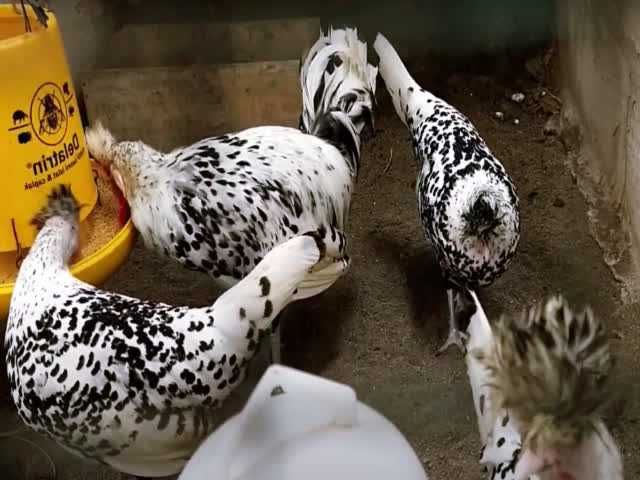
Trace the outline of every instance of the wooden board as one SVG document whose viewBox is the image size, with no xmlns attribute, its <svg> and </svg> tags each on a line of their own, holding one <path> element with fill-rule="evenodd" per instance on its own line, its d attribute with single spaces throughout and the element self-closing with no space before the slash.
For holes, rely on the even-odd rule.
<svg viewBox="0 0 640 480">
<path fill-rule="evenodd" d="M 89 120 L 101 119 L 119 139 L 142 140 L 157 148 L 165 150 L 191 143 L 204 137 L 226 133 L 250 127 L 268 124 L 297 127 L 301 108 L 301 94 L 299 85 L 297 61 L 281 61 L 183 67 L 169 67 L 101 70 L 81 75 L 82 87 Z"/>
</svg>

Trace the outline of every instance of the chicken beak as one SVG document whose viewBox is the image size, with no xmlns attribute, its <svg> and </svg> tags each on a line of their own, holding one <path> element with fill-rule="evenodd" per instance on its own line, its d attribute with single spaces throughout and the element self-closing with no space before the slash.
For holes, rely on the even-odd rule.
<svg viewBox="0 0 640 480">
<path fill-rule="evenodd" d="M 123 179 L 120 173 L 116 170 L 117 169 L 111 168 L 111 175 L 117 187 L 122 195 L 126 196 L 125 191 L 125 187 Z"/>
</svg>

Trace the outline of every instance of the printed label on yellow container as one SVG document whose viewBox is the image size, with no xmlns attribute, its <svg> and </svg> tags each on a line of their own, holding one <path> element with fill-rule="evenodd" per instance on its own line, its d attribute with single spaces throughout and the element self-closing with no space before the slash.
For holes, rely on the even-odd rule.
<svg viewBox="0 0 640 480">
<path fill-rule="evenodd" d="M 17 241 L 22 248 L 30 246 L 36 233 L 30 222 L 37 211 L 45 205 L 48 194 L 56 184 L 69 183 L 78 201 L 89 206 L 81 211 L 81 219 L 86 218 L 96 203 L 97 195 L 77 102 L 57 22 L 53 14 L 49 12 L 48 28 L 43 26 L 30 14 L 33 32 L 20 31 L 24 19 L 9 5 L 0 5 L 0 63 L 4 71 L 0 85 L 0 127 L 1 163 L 4 167 L 0 176 L 0 189 L 8 200 L 0 211 L 0 252 L 15 251 Z"/>
</svg>

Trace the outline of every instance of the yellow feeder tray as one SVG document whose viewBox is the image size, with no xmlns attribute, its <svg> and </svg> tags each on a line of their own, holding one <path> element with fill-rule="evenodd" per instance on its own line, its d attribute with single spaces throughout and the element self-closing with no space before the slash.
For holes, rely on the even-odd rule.
<svg viewBox="0 0 640 480">
<path fill-rule="evenodd" d="M 28 11 L 32 32 L 26 32 L 23 15 L 16 13 L 11 5 L 0 5 L 0 63 L 4 73 L 0 81 L 0 163 L 2 170 L 0 177 L 0 189 L 8 200 L 0 210 L 0 320 L 7 317 L 14 281 L 3 283 L 2 279 L 11 278 L 15 275 L 17 252 L 31 246 L 37 232 L 30 222 L 34 215 L 42 208 L 52 188 L 61 183 L 70 184 L 76 198 L 87 207 L 81 210 L 81 221 L 85 221 L 96 205 L 98 194 L 87 149 L 76 96 L 70 75 L 57 20 L 52 12 L 47 12 L 49 18 L 47 27 L 42 26 L 29 6 Z M 114 236 L 95 252 L 72 265 L 71 272 L 82 280 L 92 284 L 101 284 L 125 261 L 133 246 L 135 237 L 133 225 L 130 220 Z"/>
</svg>

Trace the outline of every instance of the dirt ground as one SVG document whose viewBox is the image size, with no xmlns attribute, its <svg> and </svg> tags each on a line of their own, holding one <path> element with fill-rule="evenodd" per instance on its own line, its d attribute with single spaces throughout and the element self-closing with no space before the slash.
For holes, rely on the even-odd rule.
<svg viewBox="0 0 640 480">
<path fill-rule="evenodd" d="M 454 349 L 437 359 L 433 352 L 446 336 L 446 297 L 437 268 L 418 221 L 414 189 L 416 166 L 406 131 L 394 113 L 384 87 L 380 84 L 376 137 L 366 146 L 352 210 L 350 237 L 353 264 L 352 271 L 321 297 L 292 306 L 284 322 L 284 363 L 352 385 L 361 400 L 383 413 L 408 437 L 432 479 L 478 480 L 484 477 L 478 463 L 480 443 L 463 357 Z M 619 354 L 618 385 L 607 422 L 622 446 L 627 479 L 640 475 L 640 391 L 640 375 L 635 367 L 640 351 L 639 305 L 620 306 L 619 287 L 603 261 L 601 251 L 589 234 L 587 206 L 565 166 L 566 152 L 558 139 L 543 135 L 544 118 L 506 100 L 515 85 L 504 86 L 498 78 L 464 75 L 450 77 L 433 85 L 423 82 L 467 114 L 514 178 L 522 204 L 522 237 L 519 251 L 509 270 L 492 286 L 479 292 L 489 317 L 516 312 L 553 292 L 561 292 L 576 305 L 590 304 L 596 313 L 610 321 L 613 348 Z M 201 305 L 212 301 L 216 294 L 207 278 L 159 260 L 138 246 L 125 266 L 106 284 L 107 288 L 144 298 L 179 304 Z M 80 462 L 34 434 L 23 432 L 19 437 L 39 443 L 54 458 L 60 480 L 119 478 L 109 470 Z M 12 438 L 0 438 L 0 469 L 15 465 L 15 450 L 20 448 L 20 458 L 29 459 L 43 472 L 48 471 L 47 462 L 31 445 Z M 11 429 L 11 410 L 7 403 L 3 408 L 2 424 Z M 255 379 L 264 367 L 264 360 L 257 361 L 253 373 Z M 497 109 L 508 114 L 502 122 L 493 116 Z M 233 411 L 243 397 L 240 393 L 228 409 Z M 14 469 L 8 478 L 28 478 Z"/>
</svg>

